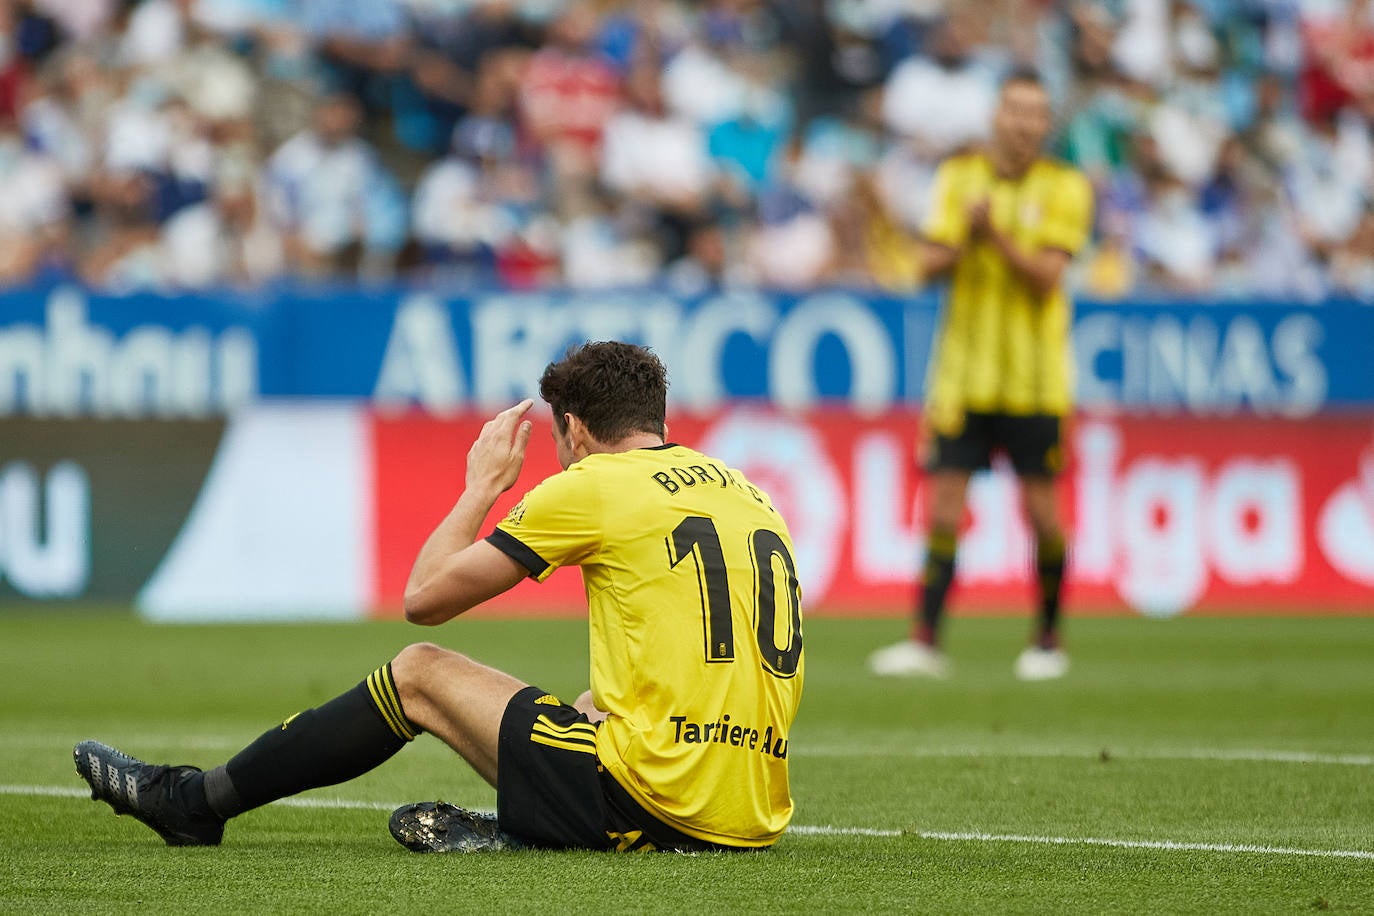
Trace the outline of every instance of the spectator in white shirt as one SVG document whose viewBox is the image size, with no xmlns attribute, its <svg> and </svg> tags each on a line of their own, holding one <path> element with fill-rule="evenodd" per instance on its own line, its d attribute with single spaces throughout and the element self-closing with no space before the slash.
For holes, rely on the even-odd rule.
<svg viewBox="0 0 1374 916">
<path fill-rule="evenodd" d="M 932 35 L 930 56 L 913 56 L 899 64 L 890 75 L 883 91 L 882 114 L 886 126 L 897 134 L 911 139 L 928 157 L 939 158 L 987 137 L 996 96 L 996 75 L 976 60 L 973 54 L 971 26 L 964 14 L 952 13 Z"/>
<path fill-rule="evenodd" d="M 412 235 L 423 248 L 425 260 L 434 275 L 448 279 L 486 281 L 493 279 L 497 254 L 517 236 L 521 223 L 518 210 L 531 194 L 520 166 L 512 161 L 515 140 L 509 124 L 497 118 L 470 116 L 455 127 L 450 153 L 427 168 L 420 177 L 412 200 Z"/>
<path fill-rule="evenodd" d="M 663 102 L 660 71 L 655 60 L 644 60 L 634 64 L 626 78 L 624 107 L 610 120 L 605 129 L 600 172 L 604 187 L 649 210 L 649 218 L 656 224 L 664 263 L 674 261 L 685 252 L 689 224 L 702 213 L 714 177 L 704 134 L 696 122 L 668 113 Z"/>
<path fill-rule="evenodd" d="M 12 123 L 0 127 L 0 282 L 16 282 L 29 279 L 46 256 L 59 254 L 66 235 L 65 221 L 70 211 L 61 167 L 51 156 L 24 148 L 24 141 Z"/>
<path fill-rule="evenodd" d="M 383 171 L 370 144 L 358 136 L 361 114 L 358 104 L 350 95 L 336 94 L 321 100 L 314 113 L 311 126 L 285 142 L 267 162 L 271 211 L 274 222 L 284 235 L 289 266 L 297 272 L 314 275 L 344 268 L 359 257 L 367 231 L 367 198 L 371 185 Z"/>
</svg>

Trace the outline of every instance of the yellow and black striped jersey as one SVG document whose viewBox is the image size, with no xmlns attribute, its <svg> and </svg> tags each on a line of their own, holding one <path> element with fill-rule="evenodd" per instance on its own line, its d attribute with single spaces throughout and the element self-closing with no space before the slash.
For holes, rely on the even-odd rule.
<svg viewBox="0 0 1374 916">
<path fill-rule="evenodd" d="M 673 444 L 618 453 L 590 455 L 531 489 L 488 539 L 543 581 L 557 566 L 581 566 L 589 611 L 591 690 L 597 706 L 609 713 L 595 734 L 598 760 L 645 809 L 689 836 L 726 845 L 759 847 L 774 842 L 789 824 L 792 809 L 786 749 L 803 682 L 801 600 L 788 528 L 767 497 L 736 471 L 697 451 Z"/>
<path fill-rule="evenodd" d="M 929 241 L 962 251 L 955 263 L 928 376 L 926 410 L 935 431 L 956 436 L 966 412 L 1067 415 L 1072 408 L 1073 368 L 1070 337 L 1071 305 L 1062 285 L 1041 296 L 1023 282 L 991 240 L 971 241 L 968 212 L 973 205 L 987 199 L 993 225 L 1027 252 L 1052 248 L 1075 254 L 1088 242 L 1094 196 L 1087 178 L 1070 166 L 1047 159 L 1037 160 L 1019 180 L 1001 179 L 986 153 L 974 152 L 949 158 L 938 169 L 924 235 Z"/>
</svg>

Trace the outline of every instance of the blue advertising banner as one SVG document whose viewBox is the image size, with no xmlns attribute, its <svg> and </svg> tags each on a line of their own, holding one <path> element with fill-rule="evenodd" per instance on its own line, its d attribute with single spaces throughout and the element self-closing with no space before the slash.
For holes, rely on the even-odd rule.
<svg viewBox="0 0 1374 916">
<path fill-rule="evenodd" d="M 485 290 L 456 296 L 394 287 L 234 292 L 190 296 L 110 296 L 61 287 L 0 293 L 0 414 L 195 416 L 221 413 L 262 397 L 347 397 L 445 412 L 470 405 L 499 406 L 532 394 L 543 367 L 574 341 L 616 338 L 652 345 L 669 364 L 677 406 L 706 408 L 737 399 L 765 399 L 789 409 L 832 403 L 872 411 L 920 399 L 939 308 L 935 295 L 901 298 L 838 290 L 791 294 L 736 290 L 686 300 L 658 290 L 518 293 Z M 1084 406 L 1169 413 L 1310 415 L 1324 410 L 1374 406 L 1374 307 L 1353 302 L 1233 304 L 1140 301 L 1121 304 L 1080 303 L 1074 328 L 1079 398 Z"/>
<path fill-rule="evenodd" d="M 246 296 L 106 296 L 64 285 L 51 289 L 0 292 L 0 415 L 215 416 L 257 399 L 261 392 L 286 389 L 293 356 L 282 333 L 285 304 L 275 299 Z"/>
</svg>

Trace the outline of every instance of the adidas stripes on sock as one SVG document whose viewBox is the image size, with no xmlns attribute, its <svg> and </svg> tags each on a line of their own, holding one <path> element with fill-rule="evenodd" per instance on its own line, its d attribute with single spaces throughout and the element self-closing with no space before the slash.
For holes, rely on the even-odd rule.
<svg viewBox="0 0 1374 916">
<path fill-rule="evenodd" d="M 957 532 L 942 528 L 933 528 L 928 535 L 927 552 L 921 580 L 921 600 L 917 639 L 931 645 L 936 643 L 948 593 L 953 580 L 957 542 Z"/>
</svg>

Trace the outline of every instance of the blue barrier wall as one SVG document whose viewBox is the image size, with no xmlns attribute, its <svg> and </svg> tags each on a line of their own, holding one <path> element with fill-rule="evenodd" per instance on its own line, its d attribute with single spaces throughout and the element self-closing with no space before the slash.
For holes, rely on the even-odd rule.
<svg viewBox="0 0 1374 916">
<path fill-rule="evenodd" d="M 938 297 L 897 298 L 833 290 L 796 295 L 738 291 L 686 300 L 658 291 L 439 294 L 405 289 L 283 290 L 179 296 L 113 296 L 62 287 L 0 293 L 0 414 L 202 415 L 219 413 L 261 397 L 349 397 L 447 410 L 473 404 L 494 407 L 531 394 L 542 368 L 571 342 L 618 337 L 652 345 L 669 363 L 678 405 L 707 407 L 732 399 L 763 398 L 788 407 L 837 402 L 872 410 L 920 400 L 930 344 L 938 319 Z M 1374 406 L 1374 306 L 1336 301 L 1316 304 L 1270 303 L 1246 305 L 1183 302 L 1079 303 L 1074 328 L 1080 402 L 1085 406 L 1209 414 L 1248 412 L 1303 416 L 1326 410 Z"/>
</svg>

